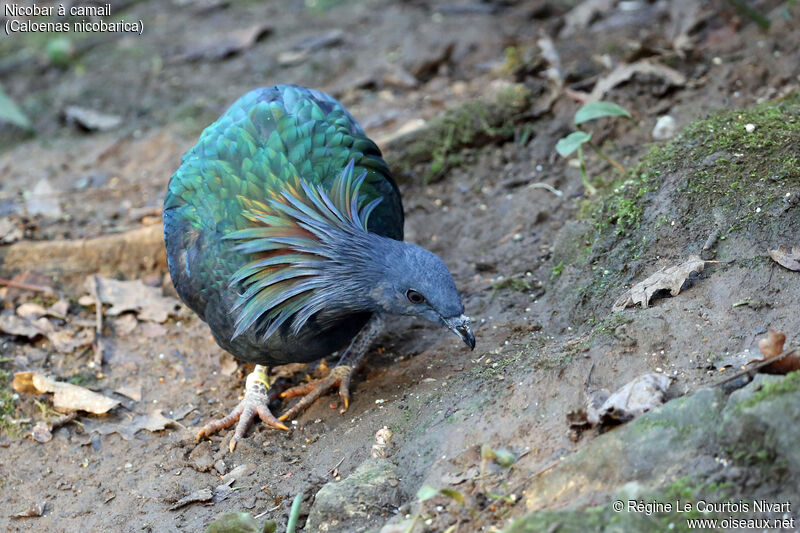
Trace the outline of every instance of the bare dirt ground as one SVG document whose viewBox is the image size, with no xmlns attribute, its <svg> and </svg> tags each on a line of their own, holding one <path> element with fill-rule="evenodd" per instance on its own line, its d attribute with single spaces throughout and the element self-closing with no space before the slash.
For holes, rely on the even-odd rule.
<svg viewBox="0 0 800 533">
<path fill-rule="evenodd" d="M 231 454 L 225 433 L 197 444 L 197 427 L 232 408 L 241 393 L 248 367 L 234 364 L 214 343 L 207 326 L 183 307 L 160 323 L 131 312 L 104 317 L 100 357 L 89 342 L 57 350 L 53 334 L 0 334 L 2 375 L 33 370 L 107 394 L 122 403 L 105 416 L 81 415 L 53 429 L 51 441 L 39 443 L 30 436 L 38 421 L 54 418 L 50 397 L 13 393 L 9 377 L 3 385 L 3 430 L 0 436 L 0 527 L 14 531 L 200 531 L 225 511 L 246 511 L 285 524 L 294 495 L 303 493 L 302 524 L 317 492 L 327 482 L 345 478 L 369 457 L 376 431 L 386 425 L 394 431 L 388 458 L 397 468 L 394 503 L 364 512 L 344 530 L 379 528 L 395 515 L 415 514 L 420 486 L 451 487 L 468 497 L 471 513 L 438 499 L 421 512 L 416 531 L 493 531 L 524 513 L 523 494 L 537 474 L 592 439 L 571 440 L 565 414 L 581 405 L 587 386 L 615 389 L 647 371 L 673 376 L 672 397 L 717 380 L 718 368 L 746 361 L 768 326 L 797 333 L 798 317 L 790 310 L 797 280 L 778 266 L 769 280 L 753 279 L 746 263 L 725 267 L 717 278 L 642 312 L 611 313 L 611 303 L 632 284 L 661 267 L 682 262 L 688 248 L 701 246 L 709 234 L 682 234 L 653 243 L 627 271 L 598 255 L 589 266 L 567 250 L 570 236 L 581 235 L 587 196 L 577 168 L 555 153 L 556 140 L 573 130 L 572 114 L 618 64 L 642 61 L 669 67 L 683 78 L 641 73 L 611 86 L 603 97 L 629 109 L 633 120 L 602 120 L 593 127 L 594 141 L 630 170 L 648 150 L 658 116 L 670 114 L 680 129 L 714 110 L 741 108 L 785 95 L 800 83 L 798 8 L 791 2 L 749 2 L 772 22 L 768 30 L 724 1 L 698 8 L 691 2 L 562 2 L 532 1 L 442 2 L 425 1 L 187 2 L 115 2 L 113 16 L 145 22 L 143 36 L 111 33 L 69 34 L 73 48 L 63 60 L 53 55 L 53 34 L 18 34 L 0 42 L 0 84 L 33 121 L 34 136 L 0 124 L 0 230 L 0 278 L 54 289 L 49 293 L 0 287 L 5 314 L 19 314 L 20 305 L 68 302 L 67 311 L 43 319 L 55 330 L 93 331 L 95 308 L 81 303 L 86 275 L 100 272 L 172 291 L 157 239 L 148 254 L 102 256 L 95 270 L 82 271 L 80 258 L 51 265 L 41 256 L 27 257 L 25 270 L 8 264 L 14 245 L 117 235 L 158 224 L 166 181 L 201 131 L 244 91 L 277 82 L 318 87 L 340 98 L 395 164 L 398 133 L 418 131 L 449 107 L 490 99 L 517 83 L 529 90 L 529 111 L 514 118 L 509 134 L 489 134 L 449 149 L 462 123 L 430 151 L 427 161 L 398 169 L 407 217 L 406 238 L 438 253 L 451 268 L 474 322 L 477 347 L 472 353 L 437 328 L 401 319 L 379 339 L 345 416 L 339 416 L 335 396 L 323 397 L 286 434 L 256 426 Z M 122 119 L 112 130 L 88 132 L 62 118 L 68 105 L 88 108 Z M 481 445 L 513 451 L 515 465 L 478 479 Z M 116 431 L 154 410 L 173 420 L 163 431 Z M 181 497 L 229 482 L 219 478 L 240 466 L 233 483 L 207 500 L 170 509 Z M 618 179 L 610 165 L 591 155 L 588 170 L 606 184 Z M 622 273 L 592 293 L 588 278 L 597 268 Z M 743 288 L 772 302 L 734 307 Z M 306 372 L 282 370 L 280 384 L 302 381 Z M 799 187 L 796 167 L 787 179 L 789 195 Z M 35 517 L 14 517 L 44 504 Z M 679 228 L 697 213 L 685 213 Z"/>
</svg>

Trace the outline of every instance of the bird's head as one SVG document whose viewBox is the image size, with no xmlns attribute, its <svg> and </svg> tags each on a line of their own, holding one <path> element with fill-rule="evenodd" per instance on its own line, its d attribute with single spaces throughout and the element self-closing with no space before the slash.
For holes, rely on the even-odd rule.
<svg viewBox="0 0 800 533">
<path fill-rule="evenodd" d="M 371 256 L 377 260 L 373 264 L 379 271 L 377 276 L 369 276 L 375 283 L 369 294 L 376 305 L 382 312 L 416 317 L 445 326 L 459 336 L 470 349 L 475 348 L 475 338 L 469 326 L 469 319 L 464 313 L 464 307 L 451 274 L 443 261 L 430 251 L 411 243 L 371 236 Z"/>
</svg>

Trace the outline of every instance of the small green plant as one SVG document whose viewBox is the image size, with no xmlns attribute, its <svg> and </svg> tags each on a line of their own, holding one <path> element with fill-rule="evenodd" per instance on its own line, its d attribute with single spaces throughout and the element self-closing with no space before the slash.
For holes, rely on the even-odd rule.
<svg viewBox="0 0 800 533">
<path fill-rule="evenodd" d="M 583 145 L 587 143 L 597 154 L 612 165 L 622 174 L 626 174 L 624 167 L 609 157 L 597 146 L 590 142 L 592 135 L 579 129 L 558 141 L 556 145 L 557 152 L 563 157 L 567 157 L 576 151 L 584 184 L 588 193 L 593 196 L 597 191 L 595 187 L 590 183 L 586 170 L 583 149 Z M 583 105 L 574 115 L 574 122 L 576 126 L 595 119 L 611 116 L 619 116 L 627 118 L 632 118 L 628 111 L 616 104 L 609 102 L 599 101 Z"/>
<path fill-rule="evenodd" d="M 0 85 L 0 123 L 6 123 L 14 125 L 22 129 L 30 131 L 32 128 L 31 122 L 28 118 L 11 98 L 6 94 Z"/>
</svg>

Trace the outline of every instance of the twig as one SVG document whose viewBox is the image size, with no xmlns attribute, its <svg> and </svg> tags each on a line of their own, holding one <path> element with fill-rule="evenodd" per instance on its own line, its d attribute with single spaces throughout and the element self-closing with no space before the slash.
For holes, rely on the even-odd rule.
<svg viewBox="0 0 800 533">
<path fill-rule="evenodd" d="M 6 286 L 19 289 L 45 293 L 48 294 L 53 294 L 54 292 L 51 287 L 35 285 L 26 283 L 18 282 L 12 280 L 0 279 L 0 285 Z"/>
<path fill-rule="evenodd" d="M 102 333 L 103 323 L 102 304 L 99 293 L 99 277 L 95 275 L 92 278 L 92 294 L 95 301 L 96 337 L 94 345 L 95 351 L 94 361 L 97 365 L 102 366 L 103 358 L 103 352 Z"/>
<path fill-rule="evenodd" d="M 754 376 L 760 369 L 770 365 L 796 352 L 797 348 L 788 348 L 778 355 L 758 362 L 754 364 L 750 367 L 715 384 L 715 386 L 720 386 L 740 378 L 746 375 L 752 380 Z"/>
<path fill-rule="evenodd" d="M 542 182 L 535 182 L 528 185 L 529 188 L 540 188 L 545 189 L 559 197 L 563 197 L 563 192 L 546 183 Z"/>
<path fill-rule="evenodd" d="M 337 464 L 328 471 L 327 475 L 331 475 L 343 462 L 345 459 L 345 457 L 343 457 Z"/>
<path fill-rule="evenodd" d="M 271 512 L 278 510 L 280 508 L 280 504 L 279 504 L 270 509 L 268 509 L 254 516 L 255 519 L 258 519 L 266 515 Z"/>
</svg>

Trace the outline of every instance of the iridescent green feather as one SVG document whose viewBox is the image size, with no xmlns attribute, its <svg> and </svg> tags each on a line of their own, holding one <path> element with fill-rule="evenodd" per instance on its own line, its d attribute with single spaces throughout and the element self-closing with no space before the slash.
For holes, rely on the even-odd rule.
<svg viewBox="0 0 800 533">
<path fill-rule="evenodd" d="M 244 294 L 254 286 L 260 287 L 247 302 L 237 302 L 247 322 L 251 327 L 260 319 L 276 321 L 290 319 L 272 304 L 281 298 L 285 312 L 301 309 L 302 292 L 287 298 L 282 296 L 292 293 L 293 282 L 304 277 L 280 273 L 259 274 L 253 263 L 290 246 L 309 250 L 315 237 L 274 234 L 272 242 L 261 229 L 297 227 L 291 220 L 294 212 L 307 216 L 314 211 L 329 217 L 332 203 L 358 225 L 385 236 L 402 239 L 402 210 L 397 189 L 378 150 L 339 103 L 320 92 L 292 86 L 278 86 L 247 93 L 201 134 L 199 141 L 184 157 L 182 164 L 171 179 L 165 202 L 165 212 L 169 209 L 171 220 L 185 221 L 195 232 L 186 235 L 186 272 L 173 272 L 173 276 L 186 276 L 176 281 L 177 286 L 188 285 L 187 291 L 206 294 L 212 291 L 222 292 L 231 287 Z M 303 183 L 320 192 L 322 197 L 308 203 L 306 210 L 286 201 L 284 194 L 290 185 L 306 199 Z M 358 206 L 349 205 L 354 197 L 355 175 L 365 177 L 358 194 Z M 341 172 L 350 162 L 355 163 L 345 177 Z M 274 202 L 284 202 L 287 209 L 275 209 Z M 202 243 L 203 248 L 192 250 L 193 242 Z M 347 184 L 340 183 L 339 177 L 347 178 Z M 275 296 L 280 287 L 284 294 Z"/>
</svg>

